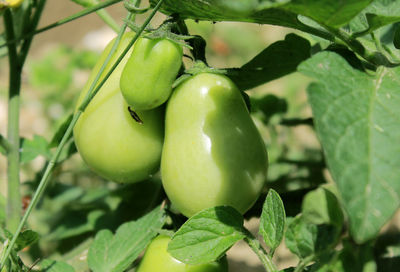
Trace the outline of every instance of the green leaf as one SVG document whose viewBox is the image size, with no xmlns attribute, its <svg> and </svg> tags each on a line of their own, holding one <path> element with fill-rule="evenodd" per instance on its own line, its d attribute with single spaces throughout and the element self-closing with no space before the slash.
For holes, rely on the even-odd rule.
<svg viewBox="0 0 400 272">
<path fill-rule="evenodd" d="M 271 188 L 268 193 L 267 197 L 264 203 L 260 221 L 259 233 L 262 235 L 267 246 L 270 247 L 270 251 L 274 252 L 281 242 L 283 238 L 285 226 L 286 218 L 285 212 L 284 208 L 283 203 L 278 193 Z"/>
<path fill-rule="evenodd" d="M 393 43 L 396 49 L 400 49 L 400 26 L 397 26 L 397 27 L 395 31 L 394 36 Z"/>
<path fill-rule="evenodd" d="M 238 241 L 245 237 L 243 225 L 243 216 L 233 208 L 228 206 L 220 206 L 203 210 L 188 219 L 174 235 L 168 247 L 168 252 L 175 258 L 185 263 L 194 265 L 208 263 L 218 259 L 232 246 Z"/>
<path fill-rule="evenodd" d="M 45 259 L 40 262 L 41 272 L 73 272 L 75 271 L 73 267 L 66 263 L 61 261 L 57 261 L 48 259 Z"/>
<path fill-rule="evenodd" d="M 385 248 L 385 252 L 377 258 L 378 271 L 396 271 L 396 270 L 400 265 L 400 245 L 399 243 L 395 245 L 388 246 Z"/>
<path fill-rule="evenodd" d="M 245 90 L 250 89 L 262 84 L 273 80 L 296 71 L 297 66 L 303 61 L 310 57 L 310 43 L 305 39 L 294 34 L 288 34 L 283 41 L 279 41 L 274 43 L 265 49 L 250 61 L 238 69 L 228 69 L 228 76 L 233 80 L 240 90 Z"/>
<path fill-rule="evenodd" d="M 7 153 L 8 146 L 8 142 L 6 138 L 2 137 L 4 136 L 0 134 L 0 154 L 6 155 Z"/>
<path fill-rule="evenodd" d="M 361 36 L 366 35 L 386 25 L 394 23 L 400 21 L 400 1 L 375 0 L 366 8 L 355 18 L 350 22 L 350 28 L 353 32 L 357 32 L 353 35 L 357 36 Z"/>
<path fill-rule="evenodd" d="M 39 234 L 34 231 L 30 230 L 25 230 L 20 233 L 17 239 L 15 246 L 17 251 L 21 251 L 22 250 L 26 247 L 31 245 L 35 243 L 40 239 Z"/>
<path fill-rule="evenodd" d="M 24 248 L 33 244 L 39 240 L 39 234 L 31 230 L 25 230 L 20 233 L 17 239 L 13 249 L 17 252 L 18 252 L 24 249 Z M 6 239 L 11 240 L 13 236 L 13 234 L 6 229 L 1 229 L 0 227 L 0 236 L 3 241 Z"/>
<path fill-rule="evenodd" d="M 302 259 L 314 254 L 314 248 L 315 238 L 317 230 L 317 226 L 310 224 L 306 224 L 301 220 L 301 216 L 298 216 L 288 221 L 288 227 L 286 231 L 285 238 L 285 243 L 289 250 L 300 258 Z"/>
<path fill-rule="evenodd" d="M 74 217 L 66 215 L 66 217 L 71 219 L 67 222 L 63 222 L 56 227 L 50 234 L 46 236 L 46 240 L 60 240 L 86 233 L 94 230 L 98 219 L 106 213 L 101 210 L 94 210 L 84 214 L 80 214 L 76 212 L 74 213 Z"/>
<path fill-rule="evenodd" d="M 308 257 L 315 257 L 331 250 L 336 244 L 338 239 L 337 234 L 336 228 L 332 226 L 326 225 L 318 225 L 307 223 L 301 215 L 299 215 L 294 218 L 288 221 L 288 226 L 285 235 L 285 243 L 289 250 L 296 255 L 301 259 L 304 259 Z"/>
<path fill-rule="evenodd" d="M 308 94 L 314 117 L 317 132 L 322 144 L 328 166 L 340 193 L 344 207 L 349 217 L 351 233 L 357 242 L 363 242 L 374 237 L 383 225 L 388 221 L 399 206 L 400 180 L 400 146 L 393 144 L 400 141 L 400 106 L 400 97 L 398 91 L 400 79 L 400 68 L 379 68 L 376 74 L 370 75 L 361 72 L 351 67 L 345 60 L 335 53 L 323 52 L 318 54 L 298 67 L 300 71 L 316 79 L 318 83 L 311 84 L 308 89 Z"/>
<path fill-rule="evenodd" d="M 38 156 L 43 156 L 46 158 L 50 158 L 51 156 L 47 140 L 43 137 L 42 136 L 34 135 L 34 137 L 32 140 L 26 139 L 22 139 L 21 148 L 21 163 L 26 163 L 34 159 Z"/>
<path fill-rule="evenodd" d="M 291 11 L 311 18 L 317 22 L 321 23 L 328 26 L 337 27 L 341 26 L 345 24 L 358 14 L 367 6 L 373 1 L 371 0 L 349 0 L 345 1 L 329 0 L 294 0 L 284 6 L 284 8 Z"/>
<path fill-rule="evenodd" d="M 161 9 L 166 14 L 178 13 L 183 18 L 187 18 L 200 20 L 221 21 L 241 21 L 285 26 L 294 28 L 305 31 L 311 31 L 308 27 L 297 20 L 297 15 L 307 16 L 320 23 L 334 27 L 344 25 L 365 8 L 373 0 L 350 0 L 346 1 L 328 0 L 319 0 L 321 1 L 309 0 L 261 1 L 255 0 L 189 0 L 176 1 L 171 0 L 165 0 Z M 157 0 L 151 0 L 152 5 L 156 4 Z"/>
<path fill-rule="evenodd" d="M 367 243 L 362 245 L 356 245 L 344 239 L 343 244 L 343 248 L 340 253 L 336 264 L 340 271 L 368 272 L 381 271 L 377 270 L 377 266 L 374 259 L 374 253 L 373 248 L 371 243 Z M 391 271 L 389 270 L 381 270 L 384 271 Z"/>
<path fill-rule="evenodd" d="M 271 94 L 268 94 L 261 97 L 253 97 L 255 96 L 250 97 L 251 105 L 251 111 L 254 112 L 261 112 L 263 116 L 259 118 L 265 123 L 269 123 L 270 118 L 275 115 L 278 114 L 283 114 L 287 112 L 288 108 L 288 104 L 286 100 L 287 99 L 280 98 L 276 96 Z"/>
<path fill-rule="evenodd" d="M 124 271 L 140 254 L 151 240 L 153 238 L 157 235 L 157 230 L 163 227 L 165 219 L 164 210 L 158 206 L 151 212 L 136 221 L 126 223 L 120 226 L 114 235 L 108 230 L 103 230 L 98 232 L 89 250 L 88 257 L 88 263 L 90 268 L 95 272 L 115 272 Z"/>
<path fill-rule="evenodd" d="M 327 224 L 334 225 L 341 229 L 344 219 L 342 211 L 339 204 L 338 200 L 334 194 L 328 190 L 324 188 L 318 188 L 318 189 L 311 191 L 307 193 L 303 200 L 302 205 L 302 214 L 304 219 L 310 223 L 319 225 L 322 224 Z"/>
</svg>

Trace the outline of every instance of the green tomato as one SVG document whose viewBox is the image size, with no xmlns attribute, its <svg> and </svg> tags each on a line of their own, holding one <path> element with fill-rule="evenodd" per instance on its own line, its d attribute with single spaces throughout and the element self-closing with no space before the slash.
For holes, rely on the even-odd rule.
<svg viewBox="0 0 400 272">
<path fill-rule="evenodd" d="M 213 262 L 208 264 L 197 265 L 193 265 L 185 264 L 177 260 L 170 255 L 167 251 L 168 244 L 170 240 L 169 236 L 164 236 L 160 235 L 153 240 L 148 247 L 140 264 L 136 272 L 193 272 L 228 272 L 228 267 L 226 257 L 224 257 L 217 262 Z"/>
<path fill-rule="evenodd" d="M 202 73 L 186 80 L 174 91 L 167 105 L 165 138 L 161 162 L 162 181 L 166 192 L 173 205 L 183 214 L 188 217 L 203 209 L 220 205 L 231 205 L 243 214 L 254 204 L 265 184 L 267 169 L 267 155 L 265 145 L 257 129 L 250 116 L 241 94 L 232 81 L 225 76 L 207 73 Z"/>
<path fill-rule="evenodd" d="M 120 83 L 121 90 L 124 97 L 128 104 L 135 110 L 147 110 L 155 108 L 165 102 L 170 96 L 172 89 L 172 85 L 178 73 L 182 63 L 182 57 L 183 51 L 181 46 L 173 42 L 166 39 L 153 39 L 141 38 L 136 43 L 131 56 L 126 64 L 121 76 Z"/>
<path fill-rule="evenodd" d="M 159 169 L 163 139 L 163 124 L 164 114 L 161 108 L 144 112 L 137 112 L 144 124 L 140 124 L 131 117 L 128 107 L 120 92 L 119 81 L 122 71 L 130 53 L 128 53 L 104 84 L 80 117 L 74 129 L 74 137 L 77 148 L 82 158 L 91 169 L 101 176 L 116 182 L 137 182 L 147 178 Z M 101 56 L 79 98 L 77 105 L 80 105 L 90 86 L 111 49 L 113 42 L 111 42 Z M 101 76 L 101 81 L 132 38 L 135 33 L 127 33 L 123 37 L 118 48 Z"/>
</svg>

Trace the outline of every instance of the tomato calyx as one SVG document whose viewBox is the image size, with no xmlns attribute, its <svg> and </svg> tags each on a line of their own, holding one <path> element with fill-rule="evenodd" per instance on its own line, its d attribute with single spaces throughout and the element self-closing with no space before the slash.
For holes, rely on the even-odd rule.
<svg viewBox="0 0 400 272">
<path fill-rule="evenodd" d="M 179 45 L 192 49 L 193 48 L 184 41 L 189 40 L 195 38 L 195 36 L 178 34 L 173 32 L 177 27 L 176 23 L 172 21 L 174 19 L 167 19 L 166 21 L 157 28 L 156 29 L 148 28 L 145 29 L 143 37 L 150 39 L 166 39 Z M 138 32 L 140 28 L 140 26 L 135 23 L 131 21 L 126 22 L 129 28 L 131 28 L 134 32 Z"/>
</svg>

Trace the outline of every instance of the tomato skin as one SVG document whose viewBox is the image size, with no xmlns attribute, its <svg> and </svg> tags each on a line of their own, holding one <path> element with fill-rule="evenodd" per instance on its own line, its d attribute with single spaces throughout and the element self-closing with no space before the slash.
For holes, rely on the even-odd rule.
<svg viewBox="0 0 400 272">
<path fill-rule="evenodd" d="M 189 217 L 203 209 L 221 205 L 231 205 L 243 214 L 254 204 L 265 184 L 267 169 L 267 155 L 265 145 L 250 116 L 244 101 L 239 91 L 232 81 L 225 76 L 207 73 L 202 73 L 186 80 L 174 91 L 167 105 L 165 138 L 161 162 L 161 171 L 163 186 L 171 202 L 182 214 Z"/>
<path fill-rule="evenodd" d="M 182 64 L 182 59 L 183 51 L 181 46 L 173 42 L 166 39 L 154 39 L 140 38 L 136 43 L 131 56 L 128 61 L 123 70 L 120 81 L 120 85 L 123 96 L 129 105 L 136 110 L 147 110 L 155 108 L 165 102 L 169 97 L 172 91 L 172 85 L 177 75 Z"/>
<path fill-rule="evenodd" d="M 130 52 L 124 58 L 101 88 L 82 114 L 73 130 L 76 146 L 83 160 L 94 172 L 107 179 L 117 182 L 137 182 L 147 178 L 156 172 L 159 168 L 163 138 L 163 128 L 164 110 L 160 108 L 144 112 L 137 112 L 144 124 L 140 124 L 132 118 L 128 110 L 128 106 L 122 96 L 119 86 L 119 80 L 124 66 L 129 56 Z M 112 41 L 104 51 L 94 69 L 78 100 L 77 106 L 79 106 L 112 47 Z M 101 81 L 120 55 L 135 33 L 126 33 L 123 37 L 118 48 L 106 68 L 99 81 Z"/>
<path fill-rule="evenodd" d="M 160 235 L 153 240 L 148 247 L 142 260 L 136 272 L 154 272 L 158 271 L 167 272 L 228 272 L 228 267 L 227 262 L 225 257 L 220 259 L 218 262 L 214 262 L 207 264 L 197 265 L 193 265 L 185 264 L 173 258 L 167 251 L 168 244 L 171 239 L 167 236 Z"/>
</svg>

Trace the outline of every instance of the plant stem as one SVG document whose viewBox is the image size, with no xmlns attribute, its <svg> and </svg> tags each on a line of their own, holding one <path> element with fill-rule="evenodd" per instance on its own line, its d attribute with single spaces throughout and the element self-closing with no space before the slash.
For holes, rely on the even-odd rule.
<svg viewBox="0 0 400 272">
<path fill-rule="evenodd" d="M 51 29 L 80 18 L 94 12 L 98 11 L 98 10 L 109 6 L 122 1 L 123 0 L 109 0 L 102 2 L 97 5 L 83 10 L 77 13 L 67 17 L 61 20 L 51 24 L 44 27 L 23 35 L 22 37 L 16 39 L 10 40 L 5 43 L 0 45 L 0 48 L 6 46 L 11 43 L 16 43 L 17 41 L 31 37 L 35 35 Z"/>
<path fill-rule="evenodd" d="M 136 34 L 132 40 L 127 46 L 121 55 L 116 61 L 104 78 L 93 91 L 91 91 L 96 85 L 96 79 L 92 84 L 90 89 L 84 100 L 73 117 L 55 152 L 47 166 L 45 172 L 33 197 L 27 209 L 14 234 L 12 239 L 6 248 L 6 251 L 3 257 L 0 261 L 0 269 L 2 268 L 10 253 L 21 231 L 34 207 L 36 206 L 48 184 L 51 173 L 57 162 L 63 148 L 72 133 L 73 128 L 86 107 L 118 65 L 123 58 L 150 22 L 161 5 L 164 0 L 159 0 L 158 4 L 154 8 L 151 14 L 147 18 L 140 29 Z M 105 69 L 107 63 L 104 62 L 96 78 L 98 79 Z M 122 27 L 114 47 L 116 48 L 116 44 L 125 30 L 125 27 Z M 109 58 L 114 53 L 110 50 Z"/>
<path fill-rule="evenodd" d="M 294 272 L 302 272 L 307 265 L 312 261 L 313 261 L 314 257 L 314 255 L 312 255 L 305 258 L 306 259 L 301 260 L 295 269 Z"/>
<path fill-rule="evenodd" d="M 245 230 L 246 236 L 244 240 L 251 248 L 255 253 L 261 261 L 263 265 L 267 272 L 278 272 L 277 268 L 275 266 L 270 257 L 257 239 L 246 229 Z"/>
<path fill-rule="evenodd" d="M 19 132 L 19 116 L 20 98 L 21 74 L 22 68 L 20 65 L 16 45 L 14 44 L 8 45 L 9 75 L 9 86 L 8 109 L 8 116 L 7 135 L 9 146 L 7 155 L 8 163 L 7 171 L 8 185 L 7 205 L 6 214 L 6 225 L 8 230 L 12 232 L 16 230 L 21 216 L 22 207 L 20 191 L 19 162 L 20 161 L 19 154 L 20 143 Z M 4 20 L 7 41 L 15 38 L 13 17 L 11 12 L 8 8 L 4 14 Z"/>
<path fill-rule="evenodd" d="M 112 29 L 116 32 L 118 32 L 120 28 L 119 26 L 106 10 L 102 9 L 96 12 L 101 19 Z"/>
<path fill-rule="evenodd" d="M 34 15 L 31 21 L 30 22 L 30 27 L 29 29 L 33 31 L 35 30 L 38 24 L 46 2 L 46 0 L 40 0 L 38 4 L 37 5 Z M 32 42 L 34 36 L 30 36 L 26 39 L 25 39 L 21 46 L 20 55 L 19 59 L 21 67 L 23 66 L 30 48 L 30 46 Z"/>
<path fill-rule="evenodd" d="M 390 62 L 385 56 L 380 56 L 375 53 L 370 51 L 366 48 L 356 39 L 342 29 L 337 29 L 327 26 L 323 26 L 328 30 L 340 40 L 348 47 L 365 60 L 374 66 L 378 66 L 382 65 L 388 67 L 394 67 L 400 64 Z"/>
</svg>

